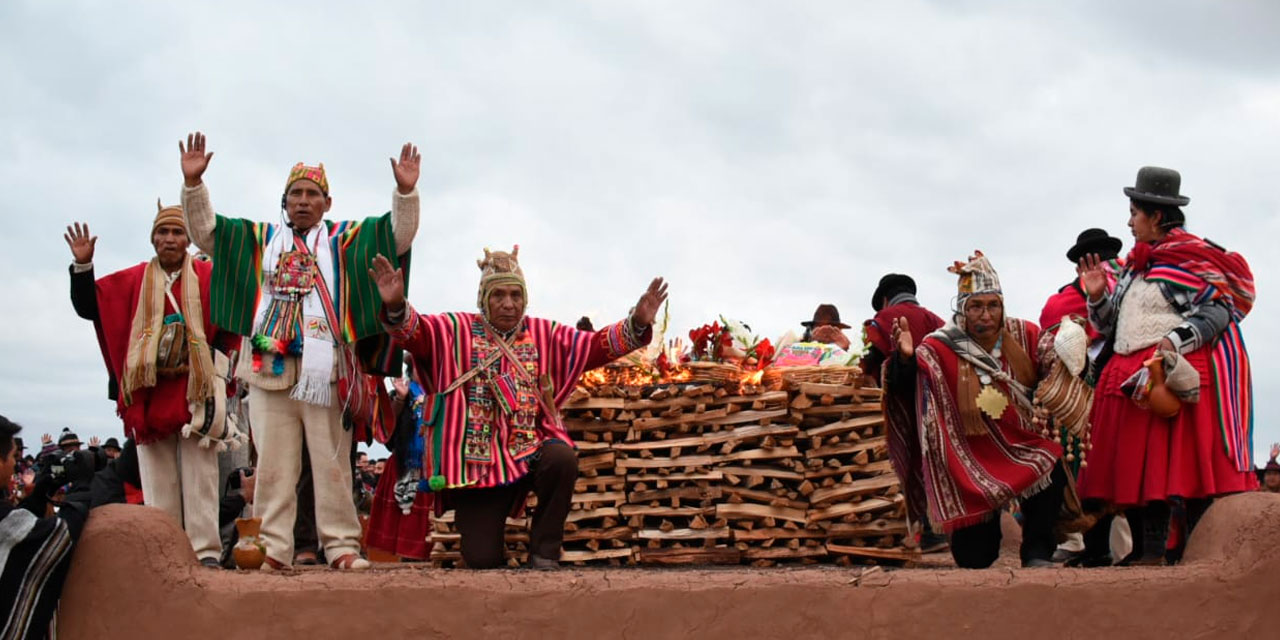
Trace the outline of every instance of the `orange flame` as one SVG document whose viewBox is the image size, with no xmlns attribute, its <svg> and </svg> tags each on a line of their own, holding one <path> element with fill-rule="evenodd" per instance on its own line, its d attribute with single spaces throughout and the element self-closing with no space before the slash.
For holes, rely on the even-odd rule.
<svg viewBox="0 0 1280 640">
<path fill-rule="evenodd" d="M 748 373 L 744 374 L 741 380 L 741 384 L 757 386 L 761 384 L 765 370 L 761 369 Z"/>
</svg>

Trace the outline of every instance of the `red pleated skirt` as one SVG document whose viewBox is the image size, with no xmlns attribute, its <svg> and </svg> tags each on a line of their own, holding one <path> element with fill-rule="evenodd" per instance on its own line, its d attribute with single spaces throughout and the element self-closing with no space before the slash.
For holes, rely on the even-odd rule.
<svg viewBox="0 0 1280 640">
<path fill-rule="evenodd" d="M 1218 399 L 1210 381 L 1209 348 L 1202 348 L 1184 356 L 1200 373 L 1200 398 L 1198 403 L 1184 403 L 1180 412 L 1172 418 L 1161 418 L 1136 405 L 1120 387 L 1154 353 L 1154 347 L 1131 355 L 1114 355 L 1105 366 L 1097 385 L 1091 416 L 1093 449 L 1088 452 L 1087 464 L 1079 473 L 1078 490 L 1081 498 L 1098 498 L 1120 506 L 1135 506 L 1172 497 L 1201 498 L 1252 490 L 1258 486 L 1254 473 L 1238 471 L 1228 456 L 1217 416 Z"/>
<path fill-rule="evenodd" d="M 427 539 L 431 531 L 431 515 L 433 507 L 433 494 L 419 492 L 409 514 L 403 514 L 394 497 L 394 485 L 400 474 L 394 453 L 387 461 L 375 492 L 370 515 L 366 541 L 368 547 L 405 558 L 424 560 L 429 557 L 432 546 Z"/>
</svg>

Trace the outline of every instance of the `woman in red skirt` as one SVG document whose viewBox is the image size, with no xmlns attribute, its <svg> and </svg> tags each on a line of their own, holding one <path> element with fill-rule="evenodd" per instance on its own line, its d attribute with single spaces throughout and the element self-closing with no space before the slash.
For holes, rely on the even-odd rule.
<svg viewBox="0 0 1280 640">
<path fill-rule="evenodd" d="M 1101 500 L 1124 509 L 1134 533 L 1134 551 L 1121 563 L 1162 564 L 1170 524 L 1170 498 L 1180 498 L 1186 503 L 1189 529 L 1215 496 L 1256 488 L 1251 459 L 1252 402 L 1250 368 L 1238 324 L 1253 306 L 1255 290 L 1249 266 L 1243 258 L 1184 230 L 1183 207 L 1190 199 L 1179 194 L 1180 174 L 1170 169 L 1147 167 L 1140 169 L 1135 186 L 1123 190 L 1131 199 L 1129 224 L 1136 243 L 1112 292 L 1106 295 L 1106 279 L 1097 255 L 1080 260 L 1081 279 L 1089 298 L 1091 325 L 1109 337 L 1110 355 L 1098 376 L 1091 418 L 1093 450 L 1080 474 L 1078 488 L 1081 499 Z M 1160 357 L 1167 384 L 1181 403 L 1172 417 L 1158 406 L 1147 409 L 1148 361 Z"/>
</svg>

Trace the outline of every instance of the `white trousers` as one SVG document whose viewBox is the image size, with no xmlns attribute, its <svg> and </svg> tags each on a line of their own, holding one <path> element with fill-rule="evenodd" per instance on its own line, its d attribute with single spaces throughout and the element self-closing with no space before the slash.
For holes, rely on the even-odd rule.
<svg viewBox="0 0 1280 640">
<path fill-rule="evenodd" d="M 160 441 L 138 446 L 139 470 L 145 504 L 163 509 L 184 529 L 198 558 L 220 558 L 221 544 L 219 529 L 219 483 L 217 450 L 200 447 L 197 439 L 187 438 L 174 434 Z"/>
<path fill-rule="evenodd" d="M 292 565 L 294 553 L 293 533 L 297 511 L 296 487 L 301 471 L 301 454 L 304 437 L 310 457 L 315 495 L 316 525 L 319 541 L 329 562 L 346 554 L 359 553 L 361 529 L 352 495 L 352 473 L 350 455 L 352 433 L 343 428 L 337 391 L 333 389 L 334 407 L 323 407 L 291 399 L 289 390 L 271 391 L 253 385 L 249 398 L 250 423 L 258 457 L 254 510 L 255 516 L 262 519 L 261 535 L 268 557 L 286 565 Z"/>
</svg>

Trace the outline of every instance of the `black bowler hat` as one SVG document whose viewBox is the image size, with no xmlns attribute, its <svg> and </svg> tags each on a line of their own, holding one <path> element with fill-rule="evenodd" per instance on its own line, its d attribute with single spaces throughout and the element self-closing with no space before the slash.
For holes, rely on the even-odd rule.
<svg viewBox="0 0 1280 640">
<path fill-rule="evenodd" d="M 1179 193 L 1181 178 L 1179 172 L 1171 169 L 1147 166 L 1140 169 L 1133 187 L 1124 187 L 1124 193 L 1133 200 L 1180 207 L 1189 204 L 1189 197 L 1183 196 Z"/>
<path fill-rule="evenodd" d="M 872 306 L 874 311 L 879 312 L 884 308 L 884 299 L 889 298 L 898 293 L 907 292 L 913 295 L 917 294 L 917 285 L 911 277 L 903 274 L 889 273 L 882 277 L 872 297 Z"/>
<path fill-rule="evenodd" d="M 834 305 L 828 304 L 820 304 L 814 312 L 812 320 L 801 322 L 802 326 L 810 328 L 822 325 L 833 325 L 843 329 L 848 329 L 852 327 L 841 322 L 838 310 Z"/>
<path fill-rule="evenodd" d="M 1074 246 L 1069 249 L 1065 256 L 1074 264 L 1078 262 L 1086 254 L 1097 254 L 1102 260 L 1109 260 L 1117 257 L 1122 246 L 1122 240 L 1111 236 L 1104 230 L 1097 228 L 1090 228 L 1080 233 Z"/>
<path fill-rule="evenodd" d="M 118 451 L 122 449 L 117 438 L 111 437 L 106 440 L 102 447 L 104 449 L 114 449 Z"/>
</svg>

